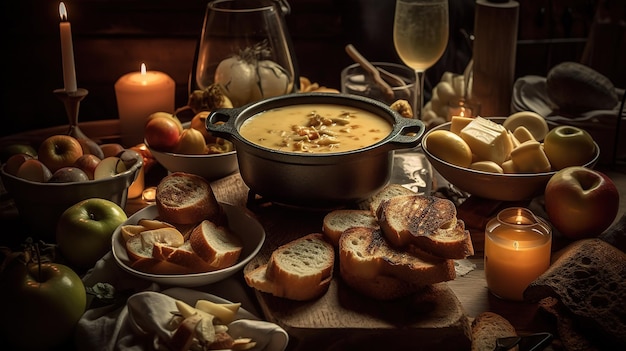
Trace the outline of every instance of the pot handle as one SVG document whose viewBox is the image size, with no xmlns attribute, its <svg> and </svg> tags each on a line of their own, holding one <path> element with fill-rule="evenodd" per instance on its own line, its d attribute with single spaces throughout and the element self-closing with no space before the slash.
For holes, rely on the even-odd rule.
<svg viewBox="0 0 626 351">
<path fill-rule="evenodd" d="M 210 112 L 206 119 L 205 126 L 209 132 L 224 135 L 229 135 L 231 136 L 235 134 L 236 130 L 234 122 L 239 114 L 243 108 L 222 108 Z"/>
<path fill-rule="evenodd" d="M 415 119 L 405 118 L 403 117 L 398 119 L 394 128 L 397 132 L 388 142 L 388 144 L 400 147 L 414 147 L 418 145 L 425 131 L 425 125 L 421 120 Z"/>
</svg>

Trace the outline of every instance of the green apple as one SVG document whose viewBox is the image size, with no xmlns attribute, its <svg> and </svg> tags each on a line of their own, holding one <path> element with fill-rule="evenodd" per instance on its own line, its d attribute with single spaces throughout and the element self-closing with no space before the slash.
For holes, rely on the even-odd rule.
<svg viewBox="0 0 626 351">
<path fill-rule="evenodd" d="M 544 151 L 551 165 L 553 170 L 560 170 L 567 167 L 574 166 L 582 166 L 593 159 L 596 152 L 594 140 L 588 132 L 580 128 L 572 126 L 563 125 L 555 128 L 548 132 L 544 140 Z"/>
<path fill-rule="evenodd" d="M 12 155 L 20 153 L 29 155 L 33 157 L 37 157 L 37 151 L 32 145 L 23 143 L 18 143 L 12 144 L 5 145 L 0 148 L 0 163 L 6 162 Z"/>
<path fill-rule="evenodd" d="M 58 221 L 56 231 L 56 242 L 62 255 L 72 267 L 79 269 L 86 269 L 91 267 L 111 249 L 111 237 L 116 228 L 127 220 L 127 215 L 119 205 L 109 200 L 98 198 L 89 198 L 75 204 L 64 211 Z"/>
<path fill-rule="evenodd" d="M 86 309 L 86 293 L 85 288 L 79 276 L 68 266 L 56 263 L 25 263 L 21 260 L 12 260 L 0 274 L 0 306 L 3 316 L 0 320 L 0 333 L 2 337 L 4 349 L 34 350 L 46 350 L 55 349 L 62 345 L 72 345 L 71 340 L 76 324 Z"/>
</svg>

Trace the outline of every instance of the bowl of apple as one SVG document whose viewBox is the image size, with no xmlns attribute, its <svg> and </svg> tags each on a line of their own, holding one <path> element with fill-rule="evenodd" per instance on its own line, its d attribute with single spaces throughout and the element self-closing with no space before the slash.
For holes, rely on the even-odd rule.
<svg viewBox="0 0 626 351">
<path fill-rule="evenodd" d="M 140 170 L 144 163 L 144 159 L 137 151 L 121 147 L 111 148 L 105 153 L 99 145 L 91 140 L 87 146 L 84 142 L 66 134 L 59 134 L 48 137 L 37 147 L 35 155 L 18 152 L 7 158 L 0 168 L 0 176 L 5 189 L 14 202 L 20 218 L 31 231 L 32 236 L 46 240 L 54 239 L 58 218 L 66 209 L 82 200 L 89 198 L 101 198 L 109 200 L 124 208 L 127 201 L 128 189 L 138 176 Z"/>
<path fill-rule="evenodd" d="M 199 175 L 210 181 L 225 177 L 238 171 L 237 155 L 232 143 L 227 140 L 213 136 L 206 130 L 205 123 L 209 111 L 202 111 L 195 114 L 190 122 L 183 123 L 173 114 L 159 112 L 151 115 L 145 127 L 144 134 L 144 142 L 157 162 L 170 172 L 184 172 Z"/>
<path fill-rule="evenodd" d="M 474 196 L 501 201 L 518 201 L 529 200 L 543 193 L 549 180 L 558 170 L 571 166 L 581 166 L 593 168 L 599 159 L 600 149 L 589 133 L 579 128 L 570 126 L 560 126 L 549 130 L 544 118 L 534 112 L 522 111 L 507 117 L 478 118 L 453 117 L 452 121 L 434 127 L 425 134 L 421 146 L 427 159 L 438 173 L 446 180 L 457 188 Z"/>
</svg>

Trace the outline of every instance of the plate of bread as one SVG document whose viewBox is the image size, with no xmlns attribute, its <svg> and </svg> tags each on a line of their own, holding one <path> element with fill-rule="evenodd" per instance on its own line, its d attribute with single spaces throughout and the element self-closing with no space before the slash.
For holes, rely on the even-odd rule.
<svg viewBox="0 0 626 351">
<path fill-rule="evenodd" d="M 192 174 L 176 172 L 164 177 L 156 188 L 156 203 L 137 212 L 115 230 L 112 237 L 112 253 L 118 265 L 127 272 L 141 278 L 164 284 L 186 287 L 197 287 L 225 279 L 243 268 L 260 250 L 265 240 L 265 232 L 262 226 L 246 209 L 217 201 L 207 180 Z"/>
</svg>

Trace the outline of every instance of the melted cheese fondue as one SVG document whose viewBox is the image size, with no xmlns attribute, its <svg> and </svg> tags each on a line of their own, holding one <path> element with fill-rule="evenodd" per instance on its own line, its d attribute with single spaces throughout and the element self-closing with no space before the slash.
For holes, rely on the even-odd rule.
<svg viewBox="0 0 626 351">
<path fill-rule="evenodd" d="M 331 104 L 302 104 L 277 108 L 260 113 L 245 120 L 238 131 L 244 138 L 263 147 L 285 151 L 312 153 L 343 152 L 362 148 L 375 144 L 389 135 L 393 126 L 385 119 L 373 113 L 358 108 Z"/>
</svg>

